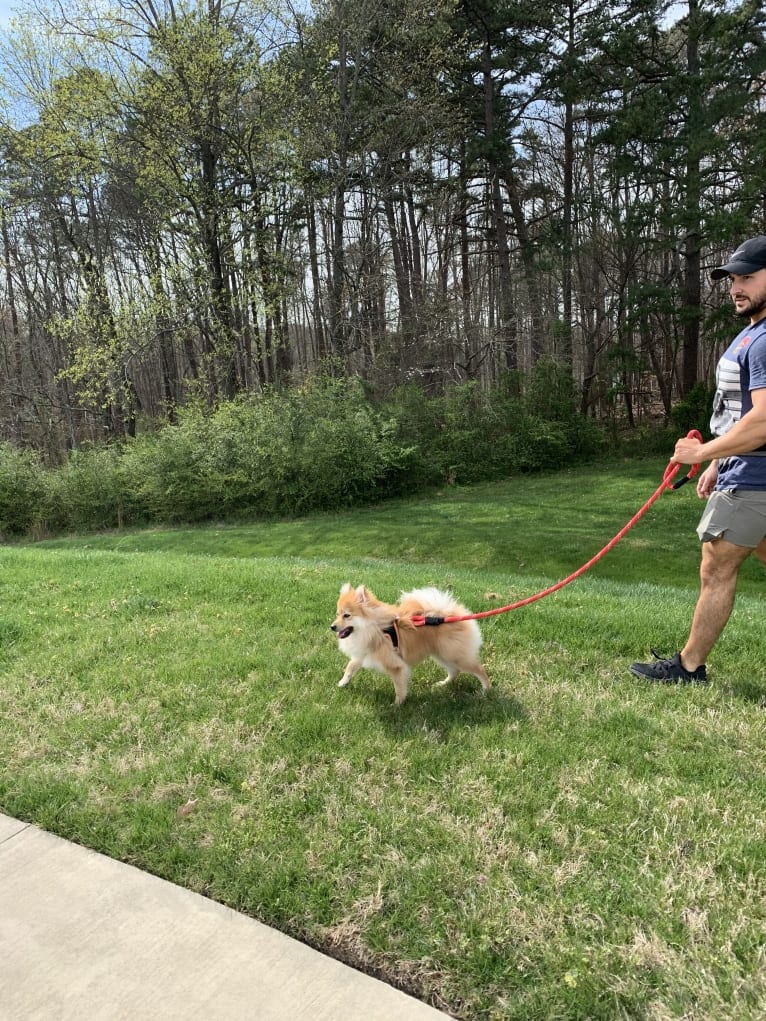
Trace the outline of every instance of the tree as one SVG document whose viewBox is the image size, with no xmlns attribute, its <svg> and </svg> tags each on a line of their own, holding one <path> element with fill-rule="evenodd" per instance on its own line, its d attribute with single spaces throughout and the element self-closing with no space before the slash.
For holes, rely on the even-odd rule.
<svg viewBox="0 0 766 1021">
<path fill-rule="evenodd" d="M 736 237 L 755 210 L 753 195 L 762 194 L 765 179 L 763 167 L 752 177 L 738 161 L 736 153 L 756 147 L 765 125 L 761 92 L 766 63 L 763 10 L 749 1 L 736 8 L 729 8 L 715 0 L 689 0 L 687 15 L 670 28 L 654 30 L 639 38 L 632 29 L 615 35 L 614 44 L 606 52 L 612 59 L 612 85 L 609 93 L 617 102 L 600 113 L 611 121 L 600 136 L 619 152 L 627 191 L 641 198 L 633 205 L 638 214 L 633 226 L 651 231 L 654 253 L 653 281 L 678 292 L 682 338 L 678 369 L 680 394 L 687 394 L 698 381 L 701 369 L 700 340 L 705 321 L 701 285 L 704 249 L 724 237 Z M 671 275 L 663 274 L 663 253 L 679 256 L 680 269 L 671 261 Z"/>
</svg>

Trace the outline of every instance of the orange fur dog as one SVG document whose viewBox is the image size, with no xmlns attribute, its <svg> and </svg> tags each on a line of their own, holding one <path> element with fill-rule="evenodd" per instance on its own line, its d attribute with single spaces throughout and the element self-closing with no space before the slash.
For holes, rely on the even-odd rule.
<svg viewBox="0 0 766 1021">
<path fill-rule="evenodd" d="M 479 679 L 485 692 L 490 688 L 490 682 L 478 656 L 482 640 L 479 628 L 475 620 L 416 627 L 412 622 L 413 615 L 462 616 L 471 612 L 453 600 L 451 595 L 430 587 L 402 594 L 399 605 L 385 604 L 363 585 L 354 588 L 347 582 L 341 590 L 337 606 L 337 616 L 330 629 L 337 635 L 339 649 L 350 659 L 339 685 L 344 688 L 361 668 L 371 668 L 388 674 L 394 683 L 397 706 L 407 698 L 413 666 L 430 657 L 448 669 L 447 677 L 440 684 L 447 684 L 462 672 L 474 675 Z"/>
</svg>

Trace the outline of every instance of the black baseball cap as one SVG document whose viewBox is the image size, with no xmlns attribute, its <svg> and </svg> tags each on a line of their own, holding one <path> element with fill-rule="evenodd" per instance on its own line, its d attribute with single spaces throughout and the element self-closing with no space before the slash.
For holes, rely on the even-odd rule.
<svg viewBox="0 0 766 1021">
<path fill-rule="evenodd" d="M 766 236 L 761 235 L 746 241 L 736 249 L 728 263 L 712 270 L 711 274 L 712 280 L 719 280 L 731 274 L 745 275 L 756 272 L 761 269 L 766 268 Z"/>
</svg>

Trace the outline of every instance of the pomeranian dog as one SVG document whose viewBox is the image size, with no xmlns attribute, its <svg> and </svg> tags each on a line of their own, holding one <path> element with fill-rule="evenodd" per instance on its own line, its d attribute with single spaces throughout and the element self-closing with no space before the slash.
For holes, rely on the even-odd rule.
<svg viewBox="0 0 766 1021">
<path fill-rule="evenodd" d="M 337 615 L 330 627 L 337 637 L 338 647 L 350 659 L 338 687 L 345 687 L 361 668 L 370 668 L 388 674 L 394 683 L 397 705 L 401 705 L 407 697 L 413 667 L 430 656 L 449 671 L 441 685 L 451 682 L 461 672 L 474 675 L 479 679 L 484 691 L 490 690 L 490 681 L 478 656 L 483 637 L 475 620 L 429 625 L 414 625 L 411 618 L 418 616 L 461 616 L 471 613 L 448 594 L 435 588 L 425 588 L 402 594 L 399 605 L 385 604 L 363 585 L 354 588 L 347 582 L 341 589 L 337 607 Z"/>
</svg>

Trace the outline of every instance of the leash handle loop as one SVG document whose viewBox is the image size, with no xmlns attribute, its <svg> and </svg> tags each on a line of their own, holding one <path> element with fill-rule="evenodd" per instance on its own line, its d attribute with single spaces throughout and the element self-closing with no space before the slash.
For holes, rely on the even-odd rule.
<svg viewBox="0 0 766 1021">
<path fill-rule="evenodd" d="M 679 489 L 694 478 L 700 471 L 701 463 L 693 464 L 687 474 L 677 481 L 673 483 L 672 481 L 680 469 L 681 465 L 670 461 L 664 473 L 663 480 L 664 486 L 675 491 Z M 687 434 L 687 438 L 693 438 L 703 442 L 703 438 L 698 429 L 692 429 Z"/>
</svg>

